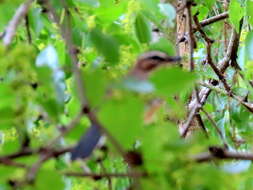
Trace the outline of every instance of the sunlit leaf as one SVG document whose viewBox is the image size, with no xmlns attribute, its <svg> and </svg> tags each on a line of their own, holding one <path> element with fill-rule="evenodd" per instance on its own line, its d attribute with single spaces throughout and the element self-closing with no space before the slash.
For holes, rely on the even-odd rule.
<svg viewBox="0 0 253 190">
<path fill-rule="evenodd" d="M 109 102 L 103 103 L 105 104 L 101 107 L 101 111 L 99 113 L 99 117 L 102 123 L 123 146 L 127 148 L 131 148 L 133 145 L 135 141 L 141 130 L 142 121 L 143 115 L 143 110 L 144 106 L 142 101 L 135 97 L 129 96 L 125 96 L 120 99 L 113 100 Z"/>
<path fill-rule="evenodd" d="M 174 46 L 170 41 L 165 38 L 160 38 L 158 41 L 151 44 L 150 45 L 150 50 L 156 50 L 164 52 L 168 54 L 169 55 L 175 55 L 175 50 Z"/>
<path fill-rule="evenodd" d="M 237 31 L 238 33 L 240 25 L 240 21 L 243 15 L 243 11 L 240 4 L 237 0 L 232 0 L 229 7 L 229 16 L 230 14 L 229 19 L 230 21 Z"/>
<path fill-rule="evenodd" d="M 109 35 L 102 33 L 100 30 L 96 29 L 95 29 L 90 32 L 89 37 L 91 41 L 94 46 L 98 51 L 100 53 L 104 56 L 110 65 L 117 63 L 119 59 L 119 45 L 117 41 L 112 37 Z"/>
<path fill-rule="evenodd" d="M 36 181 L 36 185 L 35 183 L 36 189 L 41 190 L 47 189 L 49 187 L 54 187 L 55 190 L 60 190 L 64 189 L 64 185 L 62 176 L 55 170 L 40 170 L 38 174 L 38 179 Z"/>
<path fill-rule="evenodd" d="M 196 78 L 196 76 L 192 73 L 187 72 L 182 70 L 178 68 L 163 68 L 156 71 L 151 75 L 150 80 L 154 85 L 155 87 L 155 91 L 159 94 L 164 96 L 168 96 L 177 93 L 188 90 L 193 84 Z"/>
</svg>

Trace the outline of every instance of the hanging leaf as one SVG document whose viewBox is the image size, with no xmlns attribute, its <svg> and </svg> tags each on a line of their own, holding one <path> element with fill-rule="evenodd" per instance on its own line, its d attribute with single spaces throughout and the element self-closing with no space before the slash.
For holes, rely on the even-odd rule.
<svg viewBox="0 0 253 190">
<path fill-rule="evenodd" d="M 99 29 L 94 29 L 90 32 L 89 37 L 89 38 L 93 45 L 97 50 L 97 51 L 103 55 L 108 63 L 108 64 L 112 65 L 117 63 L 119 60 L 119 45 L 117 41 L 111 36 L 107 34 L 102 33 Z"/>
<path fill-rule="evenodd" d="M 138 39 L 141 43 L 149 43 L 151 40 L 151 26 L 149 22 L 145 17 L 143 14 L 139 13 L 136 17 L 135 24 L 135 32 Z"/>
<path fill-rule="evenodd" d="M 229 19 L 232 24 L 235 28 L 237 32 L 239 31 L 240 23 L 240 21 L 244 14 L 243 9 L 242 9 L 240 4 L 237 0 L 233 0 L 230 2 L 229 9 Z"/>
<path fill-rule="evenodd" d="M 192 73 L 184 71 L 179 68 L 161 68 L 153 73 L 150 78 L 151 82 L 154 84 L 156 92 L 161 95 L 166 96 L 172 95 L 176 93 L 182 92 L 189 89 L 193 85 L 196 78 L 196 76 Z"/>
<path fill-rule="evenodd" d="M 173 55 L 171 56 L 175 55 L 175 50 L 174 46 L 170 41 L 165 38 L 161 38 L 156 42 L 151 44 L 149 49 L 152 50 L 156 50 L 164 52 L 168 54 L 169 55 Z"/>
</svg>

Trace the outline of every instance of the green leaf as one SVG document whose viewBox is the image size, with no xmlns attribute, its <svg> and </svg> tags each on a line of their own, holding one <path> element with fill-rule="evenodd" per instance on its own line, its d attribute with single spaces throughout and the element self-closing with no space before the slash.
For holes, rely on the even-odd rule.
<svg viewBox="0 0 253 190">
<path fill-rule="evenodd" d="M 214 4 L 215 2 L 215 0 L 207 0 L 203 2 L 208 6 L 206 7 L 210 10 Z"/>
<path fill-rule="evenodd" d="M 0 16 L 1 20 L 0 25 L 0 31 L 3 31 L 7 24 L 10 20 L 15 12 L 16 8 L 22 3 L 22 0 L 5 1 L 1 0 L 3 1 L 0 1 L 0 10 L 1 8 Z"/>
<path fill-rule="evenodd" d="M 7 180 L 11 179 L 13 177 L 18 174 L 22 174 L 22 173 L 21 169 L 13 168 L 15 167 L 1 165 L 0 168 L 0 183 L 7 182 Z M 0 185 L 0 189 L 2 190 L 1 187 Z M 2 189 L 5 190 L 5 189 L 6 188 Z"/>
<path fill-rule="evenodd" d="M 64 189 L 64 185 L 62 176 L 55 170 L 48 170 L 42 169 L 44 170 L 40 170 L 38 174 L 35 186 L 36 186 L 36 190 L 44 190 L 50 188 L 48 187 L 53 187 L 54 190 L 62 190 Z"/>
<path fill-rule="evenodd" d="M 157 11 L 158 10 L 158 6 L 159 0 L 140 0 L 141 4 L 145 7 L 142 8 L 146 9 L 150 9 L 148 10 L 152 12 L 153 11 Z"/>
<path fill-rule="evenodd" d="M 165 96 L 173 95 L 173 94 L 182 92 L 191 88 L 196 78 L 195 74 L 188 72 L 181 70 L 183 69 L 177 68 L 161 68 L 153 73 L 150 78 L 151 81 L 154 85 L 158 94 Z"/>
<path fill-rule="evenodd" d="M 28 15 L 29 22 L 31 27 L 37 36 L 38 34 L 39 36 L 39 34 L 43 28 L 44 26 L 44 25 L 41 14 L 41 9 L 37 8 L 32 8 L 34 9 L 31 9 Z"/>
<path fill-rule="evenodd" d="M 244 14 L 244 12 L 240 4 L 237 0 L 233 0 L 230 2 L 229 9 L 229 19 L 231 23 L 235 28 L 237 32 L 239 31 L 240 23 L 240 21 Z"/>
<path fill-rule="evenodd" d="M 248 17 L 247 21 L 252 25 L 253 25 L 253 10 L 252 12 L 253 8 L 253 2 L 249 0 L 248 0 L 246 4 L 246 14 Z"/>
<path fill-rule="evenodd" d="M 126 148 L 131 148 L 139 135 L 140 134 L 143 117 L 143 112 L 144 106 L 143 102 L 136 97 L 130 96 L 126 96 L 126 95 L 120 99 L 113 100 L 109 102 L 105 102 L 100 111 L 98 115 L 100 120 L 102 123 L 120 143 Z"/>
<path fill-rule="evenodd" d="M 15 122 L 15 111 L 14 109 L 10 107 L 5 107 L 7 108 L 1 108 L 0 111 L 1 116 L 0 119 L 0 123 L 1 129 L 8 129 L 12 127 L 13 127 L 13 125 Z"/>
<path fill-rule="evenodd" d="M 119 3 L 115 3 L 115 1 L 108 1 L 108 0 L 103 3 L 101 3 L 101 5 L 95 12 L 95 13 L 100 20 L 106 25 L 110 24 L 115 21 L 122 15 L 123 15 L 125 10 L 126 10 L 127 6 L 127 1 L 122 1 Z"/>
<path fill-rule="evenodd" d="M 1 148 L 1 155 L 5 155 L 13 153 L 16 151 L 18 151 L 20 148 L 19 136 L 16 134 L 18 133 L 14 134 L 13 133 L 12 139 L 5 139 L 3 144 Z"/>
<path fill-rule="evenodd" d="M 76 2 L 79 2 L 92 7 L 98 7 L 99 5 L 99 0 L 76 0 Z"/>
<path fill-rule="evenodd" d="M 151 26 L 149 22 L 145 17 L 145 16 L 141 13 L 136 16 L 135 25 L 135 32 L 138 39 L 141 43 L 149 43 L 151 40 Z"/>
<path fill-rule="evenodd" d="M 168 54 L 169 55 L 175 55 L 175 50 L 174 46 L 170 41 L 165 38 L 160 38 L 159 41 L 156 42 L 151 44 L 149 49 L 152 50 L 156 50 L 164 52 Z"/>
<path fill-rule="evenodd" d="M 90 122 L 87 118 L 83 118 L 74 128 L 74 129 L 71 130 L 66 136 L 67 139 L 75 140 L 75 142 L 82 137 L 85 132 L 90 126 Z"/>
<path fill-rule="evenodd" d="M 117 41 L 111 36 L 107 34 L 102 33 L 101 31 L 97 29 L 94 29 L 90 32 L 89 37 L 89 38 L 93 45 L 97 50 L 100 53 L 105 57 L 106 61 L 108 61 L 110 65 L 117 63 L 119 60 L 119 45 Z"/>
<path fill-rule="evenodd" d="M 84 80 L 84 87 L 86 91 L 86 95 L 88 99 L 88 100 L 92 107 L 96 107 L 100 105 L 104 101 L 103 99 L 106 91 L 107 83 L 108 85 L 108 80 L 105 72 L 101 70 L 87 71 L 88 70 L 84 71 L 82 75 Z"/>
</svg>

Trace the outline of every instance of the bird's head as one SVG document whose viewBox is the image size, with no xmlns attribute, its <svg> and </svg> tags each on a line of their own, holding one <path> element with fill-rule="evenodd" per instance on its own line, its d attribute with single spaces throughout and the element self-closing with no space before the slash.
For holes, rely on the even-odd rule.
<svg viewBox="0 0 253 190">
<path fill-rule="evenodd" d="M 176 65 L 181 59 L 181 57 L 177 56 L 170 56 L 163 52 L 159 51 L 149 51 L 139 56 L 134 67 L 130 73 L 130 75 L 134 76 L 135 78 L 142 79 L 146 79 L 149 73 L 162 65 L 169 65 L 171 64 Z"/>
</svg>

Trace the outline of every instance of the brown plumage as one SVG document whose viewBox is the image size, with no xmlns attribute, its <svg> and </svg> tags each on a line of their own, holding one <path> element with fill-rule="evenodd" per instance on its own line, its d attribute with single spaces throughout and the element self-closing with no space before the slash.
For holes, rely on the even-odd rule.
<svg viewBox="0 0 253 190">
<path fill-rule="evenodd" d="M 157 51 L 150 51 L 141 55 L 137 60 L 135 65 L 132 70 L 131 70 L 129 75 L 141 80 L 146 80 L 150 72 L 154 70 L 162 65 L 177 64 L 177 62 L 181 60 L 181 57 L 177 56 L 170 56 L 163 52 Z"/>
</svg>

